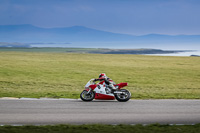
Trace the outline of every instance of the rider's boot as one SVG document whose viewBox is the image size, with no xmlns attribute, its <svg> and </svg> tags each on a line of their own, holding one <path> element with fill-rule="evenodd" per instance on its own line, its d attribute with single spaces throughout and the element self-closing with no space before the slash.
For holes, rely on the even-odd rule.
<svg viewBox="0 0 200 133">
<path fill-rule="evenodd" d="M 117 88 L 112 84 L 108 85 L 108 86 L 111 90 L 113 92 L 117 90 Z"/>
</svg>

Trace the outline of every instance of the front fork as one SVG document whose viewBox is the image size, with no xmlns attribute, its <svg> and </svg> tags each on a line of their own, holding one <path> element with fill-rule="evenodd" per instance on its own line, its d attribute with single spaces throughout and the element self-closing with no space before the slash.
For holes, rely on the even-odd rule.
<svg viewBox="0 0 200 133">
<path fill-rule="evenodd" d="M 88 96 L 91 92 L 93 90 L 90 88 L 87 93 Z"/>
</svg>

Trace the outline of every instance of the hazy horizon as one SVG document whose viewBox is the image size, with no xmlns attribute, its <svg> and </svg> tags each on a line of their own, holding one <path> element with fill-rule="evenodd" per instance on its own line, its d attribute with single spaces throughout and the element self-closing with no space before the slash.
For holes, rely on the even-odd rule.
<svg viewBox="0 0 200 133">
<path fill-rule="evenodd" d="M 48 29 L 63 28 L 78 27 L 83 27 L 92 29 L 102 31 L 109 32 L 111 31 L 109 31 L 98 29 L 93 28 L 85 26 L 79 25 L 75 25 L 66 27 L 60 26 L 62 27 L 52 27 L 50 28 L 37 26 L 32 24 L 15 24 L 17 25 L 11 24 L 12 25 L 9 24 L 5 25 L 7 24 L 3 25 L 0 25 L 1 26 L 15 26 L 28 25 L 40 28 Z M 145 34 L 135 35 L 126 33 L 112 32 L 110 33 L 113 33 L 122 34 L 134 36 L 138 36 L 151 35 L 155 35 L 153 34 L 158 35 L 167 35 L 172 36 L 187 35 L 200 35 L 200 33 L 198 34 L 172 34 L 174 35 L 169 34 L 165 34 L 153 33 Z"/>
</svg>

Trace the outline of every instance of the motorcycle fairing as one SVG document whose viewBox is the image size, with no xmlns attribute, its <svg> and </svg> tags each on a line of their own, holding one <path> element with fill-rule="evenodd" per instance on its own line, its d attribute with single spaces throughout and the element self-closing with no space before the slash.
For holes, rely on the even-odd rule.
<svg viewBox="0 0 200 133">
<path fill-rule="evenodd" d="M 114 100 L 115 98 L 113 94 L 111 95 L 98 93 L 95 93 L 95 99 L 109 100 Z M 112 95 L 113 95 L 113 96 L 112 97 Z"/>
<path fill-rule="evenodd" d="M 101 84 L 97 85 L 97 87 L 93 90 L 96 92 L 95 95 L 95 99 L 109 100 L 114 100 L 115 99 L 114 94 L 111 93 L 109 94 L 106 93 L 105 88 L 106 88 L 105 85 L 102 85 Z"/>
<path fill-rule="evenodd" d="M 117 89 L 123 88 L 123 87 L 128 85 L 128 83 L 118 83 L 120 84 L 116 84 L 120 87 Z"/>
</svg>

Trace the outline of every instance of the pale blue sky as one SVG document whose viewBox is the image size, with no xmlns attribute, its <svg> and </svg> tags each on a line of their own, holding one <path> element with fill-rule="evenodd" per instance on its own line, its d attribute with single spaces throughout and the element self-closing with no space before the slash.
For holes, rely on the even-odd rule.
<svg viewBox="0 0 200 133">
<path fill-rule="evenodd" d="M 68 27 L 76 25 L 84 26 L 95 29 L 119 33 L 123 33 L 135 35 L 153 34 L 151 33 L 160 34 L 164 34 L 175 35 L 184 34 L 189 35 L 200 34 L 200 0 L 0 0 L 0 25 L 32 24 L 36 26 L 48 28 L 57 27 Z"/>
</svg>

